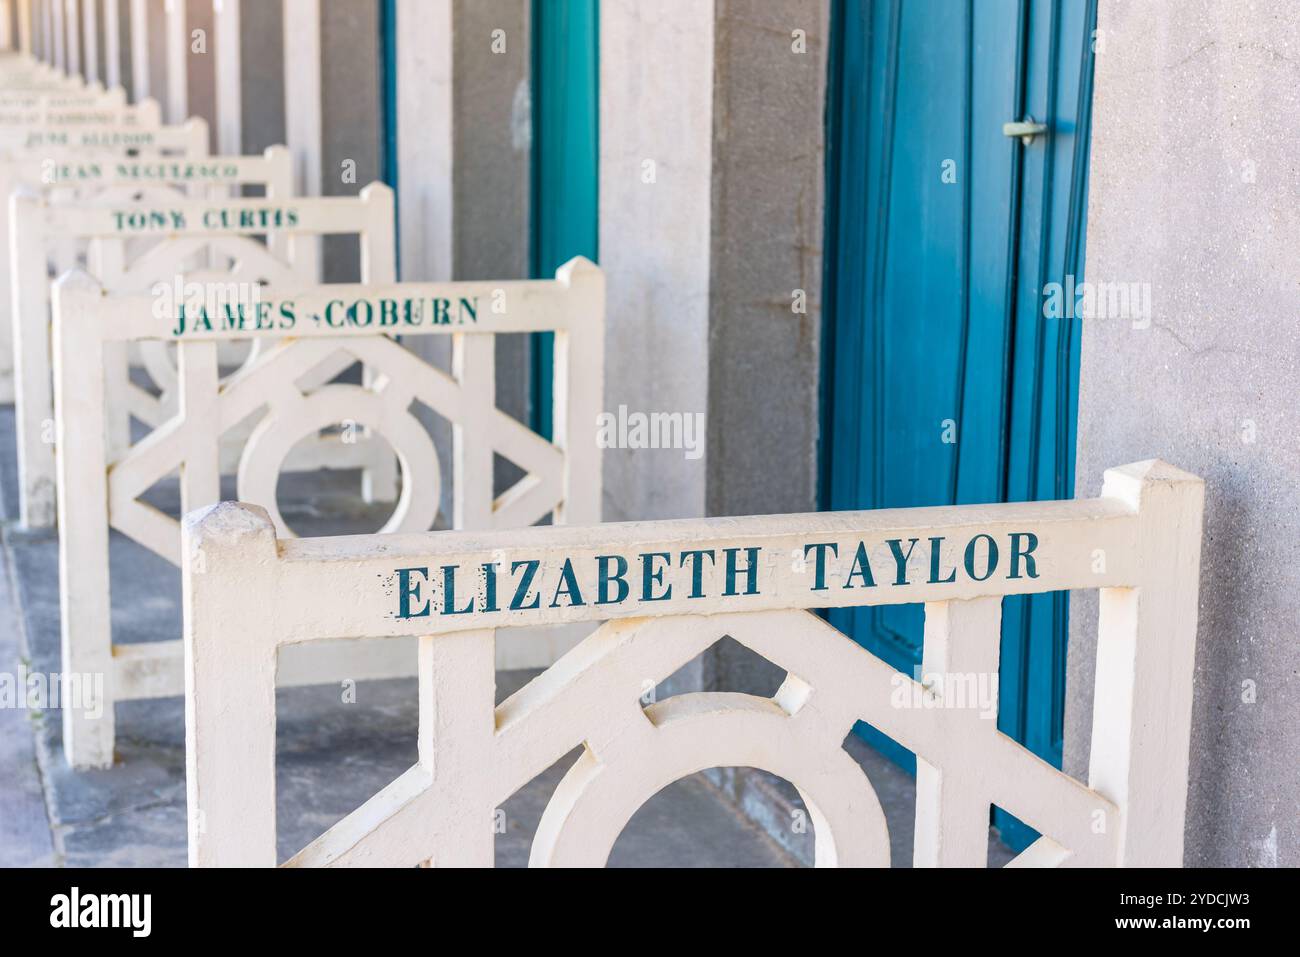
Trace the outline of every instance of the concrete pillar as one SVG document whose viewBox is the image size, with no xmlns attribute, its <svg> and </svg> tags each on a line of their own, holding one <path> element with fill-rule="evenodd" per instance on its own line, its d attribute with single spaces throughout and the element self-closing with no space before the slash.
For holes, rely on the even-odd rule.
<svg viewBox="0 0 1300 957">
<path fill-rule="evenodd" d="M 776 5 L 757 0 L 716 0 L 713 206 L 708 423 L 708 515 L 764 514 L 816 510 L 817 501 L 818 396 L 822 257 L 827 0 L 796 0 Z"/>
<path fill-rule="evenodd" d="M 39 50 L 40 58 L 47 63 L 52 63 L 54 55 L 53 44 L 53 4 L 58 0 L 34 0 L 39 6 L 39 17 L 34 17 L 34 20 L 39 20 L 40 45 Z"/>
<path fill-rule="evenodd" d="M 216 143 L 216 152 L 225 156 L 241 151 L 243 102 L 241 24 L 243 3 L 239 0 L 213 0 L 215 57 L 214 64 L 214 83 L 216 99 L 216 121 L 213 127 Z"/>
<path fill-rule="evenodd" d="M 710 0 L 670 0 L 649 4 L 634 0 L 604 0 L 600 10 L 600 144 L 599 255 L 607 276 L 606 409 L 614 412 L 622 404 L 633 412 L 704 412 L 707 408 L 714 53 L 714 2 Z M 605 521 L 702 516 L 707 501 L 704 460 L 687 461 L 680 450 L 609 449 L 604 451 Z"/>
<path fill-rule="evenodd" d="M 530 0 L 455 0 L 454 60 L 455 66 L 454 117 L 453 208 L 463 212 L 454 219 L 454 274 L 456 279 L 527 278 L 529 262 L 530 117 L 531 5 Z M 496 346 L 498 407 L 527 422 L 530 392 L 529 338 L 524 336 L 499 337 Z"/>
<path fill-rule="evenodd" d="M 286 142 L 293 154 L 297 187 L 300 193 L 307 196 L 321 195 L 322 96 L 321 81 L 321 0 L 284 0 L 283 23 L 286 118 Z"/>
<path fill-rule="evenodd" d="M 16 41 L 19 50 L 28 55 L 35 55 L 36 47 L 33 34 L 34 28 L 33 5 L 31 0 L 16 0 L 15 14 L 16 26 Z"/>
<path fill-rule="evenodd" d="M 817 497 L 824 158 L 824 117 L 828 0 L 791 0 L 777 5 L 758 0 L 716 0 L 714 55 L 712 201 L 708 350 L 707 453 L 699 465 L 706 469 L 706 512 L 710 515 L 742 515 L 816 511 Z M 780 685 L 781 670 L 729 640 L 716 647 L 709 663 L 711 687 L 769 695 Z"/>
<path fill-rule="evenodd" d="M 379 178 L 381 170 L 381 99 L 379 87 L 379 3 L 375 0 L 284 0 L 284 53 L 287 144 L 294 155 L 300 187 L 304 195 L 356 195 L 366 184 Z M 356 281 L 359 275 L 355 237 L 326 237 L 323 250 L 323 271 L 326 282 Z"/>
<path fill-rule="evenodd" d="M 166 0 L 130 0 L 130 34 L 133 87 L 132 94 L 135 103 L 147 98 L 165 99 L 167 94 Z"/>
<path fill-rule="evenodd" d="M 65 0 L 64 11 L 64 28 L 66 32 L 66 69 L 69 74 L 83 75 L 81 7 L 80 0 Z"/>
<path fill-rule="evenodd" d="M 129 0 L 101 0 L 100 12 L 104 54 L 103 75 L 106 88 L 123 87 L 129 100 L 131 93 Z"/>
<path fill-rule="evenodd" d="M 216 127 L 215 103 L 214 32 L 212 0 L 166 0 L 164 20 L 167 80 L 165 90 L 165 116 L 170 124 L 181 124 L 191 116 L 201 116 L 208 122 L 210 131 Z"/>
<path fill-rule="evenodd" d="M 214 72 L 217 151 L 223 154 L 258 154 L 267 147 L 285 143 L 285 96 L 283 4 L 237 0 L 213 0 L 214 44 Z"/>
<path fill-rule="evenodd" d="M 400 267 L 402 280 L 433 281 L 453 279 L 453 213 L 455 202 L 453 191 L 453 6 L 452 0 L 399 0 L 396 5 L 398 195 Z M 420 337 L 429 341 L 441 337 Z"/>
<path fill-rule="evenodd" d="M 459 11 L 454 0 L 396 0 L 398 249 L 400 278 L 405 281 L 442 281 L 454 278 L 454 213 L 458 199 L 453 189 L 454 151 L 453 101 L 453 43 Z M 444 419 L 421 412 L 421 419 L 432 435 L 441 465 L 442 515 L 452 514 L 452 431 Z M 415 337 L 408 346 L 421 357 L 443 369 L 450 370 L 450 340 L 440 336 Z M 455 91 L 461 91 L 461 77 L 456 76 Z"/>
<path fill-rule="evenodd" d="M 779 6 L 754 0 L 644 4 L 629 0 L 606 0 L 601 4 L 600 149 L 600 257 L 607 274 L 606 410 L 706 413 L 707 441 L 704 458 L 687 460 L 683 450 L 605 450 L 605 521 L 816 509 L 818 396 L 827 0 L 800 0 Z M 770 694 L 780 681 L 779 669 L 725 640 L 666 681 L 666 692 L 716 688 Z M 748 808 L 780 802 L 775 790 L 753 786 L 752 773 L 715 773 L 715 782 L 745 796 Z M 800 289 L 805 312 L 791 308 Z"/>
<path fill-rule="evenodd" d="M 28 16 L 31 28 L 32 55 L 39 60 L 48 61 L 46 20 L 47 8 L 46 4 L 47 0 L 30 0 Z"/>
<path fill-rule="evenodd" d="M 51 62 L 58 70 L 67 71 L 67 65 L 65 15 L 65 7 L 64 0 L 48 0 L 50 14 L 49 25 L 51 40 Z"/>
<path fill-rule="evenodd" d="M 608 273 L 607 407 L 652 412 L 707 412 L 707 456 L 688 461 L 681 450 L 606 450 L 606 520 L 803 510 L 815 508 L 824 73 L 825 0 L 773 5 L 751 0 L 649 4 L 608 0 L 601 7 L 601 80 L 600 258 Z M 792 310 L 795 289 L 806 292 L 807 313 Z"/>
<path fill-rule="evenodd" d="M 188 0 L 166 0 L 164 11 L 165 54 L 167 78 L 162 97 L 163 114 L 165 122 L 177 125 L 186 119 L 188 110 Z"/>
<path fill-rule="evenodd" d="M 529 136 L 530 1 L 526 0 L 399 0 L 397 5 L 398 165 L 399 251 L 403 280 L 525 278 L 528 272 L 530 147 Z M 528 337 L 507 335 L 496 342 L 497 406 L 522 420 L 528 419 Z M 440 337 L 421 337 L 410 346 L 439 367 L 450 368 L 449 342 Z M 450 462 L 450 434 L 444 423 L 432 422 L 436 445 L 445 464 Z M 451 495 L 450 469 L 443 477 L 444 495 Z"/>
<path fill-rule="evenodd" d="M 1088 284 L 1133 284 L 1150 306 L 1083 319 L 1076 495 L 1096 495 L 1104 467 L 1156 456 L 1205 478 L 1206 497 L 1185 852 L 1187 866 L 1297 866 L 1300 828 L 1295 810 L 1300 781 L 1300 696 L 1295 695 L 1295 623 L 1300 617 L 1295 571 L 1300 565 L 1300 436 L 1292 420 L 1297 383 L 1296 258 L 1300 227 L 1295 211 L 1300 110 L 1276 108 L 1280 90 L 1293 106 L 1300 26 L 1291 0 L 1260 0 L 1246 17 L 1230 3 L 1102 0 L 1099 7 L 1085 277 Z M 1096 647 L 1096 591 L 1073 595 L 1067 688 L 1066 768 L 1078 774 L 1087 766 Z"/>
<path fill-rule="evenodd" d="M 80 25 L 82 37 L 83 73 L 88 83 L 103 82 L 101 51 L 102 35 L 99 19 L 101 0 L 81 0 L 81 14 Z"/>
</svg>

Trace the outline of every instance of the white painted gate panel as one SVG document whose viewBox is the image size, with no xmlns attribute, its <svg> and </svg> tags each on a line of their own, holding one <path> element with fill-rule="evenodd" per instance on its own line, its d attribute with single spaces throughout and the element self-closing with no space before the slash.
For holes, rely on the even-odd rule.
<svg viewBox="0 0 1300 957">
<path fill-rule="evenodd" d="M 43 148 L 30 155 L 13 154 L 0 160 L 0 258 L 0 402 L 13 402 L 13 346 L 12 313 L 10 195 L 21 188 L 57 201 L 133 201 L 131 192 L 147 186 L 154 191 L 165 185 L 186 186 L 194 197 L 195 170 L 212 172 L 197 175 L 210 186 L 221 187 L 258 183 L 277 191 L 271 195 L 292 195 L 291 169 L 282 148 L 259 157 L 213 158 L 200 162 L 207 154 L 207 126 L 197 118 L 183 126 L 158 129 L 149 148 Z M 55 274 L 73 266 L 77 243 L 64 240 L 54 252 L 56 260 L 62 260 Z M 193 165 L 170 165 L 176 160 L 194 160 Z M 219 170 L 211 171 L 216 163 L 222 164 Z"/>
<path fill-rule="evenodd" d="M 258 424 L 240 445 L 237 481 L 239 497 L 265 505 L 282 537 L 292 535 L 276 507 L 276 486 L 291 447 L 323 428 L 346 421 L 390 443 L 400 462 L 401 493 L 385 531 L 422 533 L 434 525 L 439 505 L 439 463 L 429 433 L 413 412 L 420 404 L 453 425 L 453 524 L 483 531 L 529 526 L 549 516 L 558 523 L 599 521 L 601 464 L 593 433 L 602 397 L 604 277 L 594 265 L 579 258 L 561 269 L 554 280 L 428 284 L 324 285 L 282 294 L 268 293 L 243 328 L 195 327 L 192 315 L 179 336 L 175 315 L 156 315 L 147 296 L 107 296 L 87 277 L 66 277 L 55 287 L 55 370 L 64 671 L 105 673 L 104 717 L 94 721 L 65 710 L 64 746 L 74 766 L 107 765 L 112 759 L 114 701 L 181 693 L 180 641 L 132 645 L 112 643 L 107 536 L 115 528 L 174 564 L 181 564 L 178 522 L 141 500 L 143 492 L 178 470 L 184 509 L 218 501 L 222 437 L 262 409 Z M 102 392 L 109 384 L 105 356 L 125 342 L 177 343 L 180 405 L 171 417 L 121 456 L 112 457 Z M 492 383 L 495 334 L 555 332 L 555 441 L 548 441 L 496 407 Z M 411 674 L 415 664 L 413 641 L 393 647 L 358 647 L 345 641 L 330 655 L 309 648 L 298 662 L 286 661 L 281 684 Z M 450 335 L 455 359 L 450 376 L 394 341 L 395 336 Z M 517 667 L 555 659 L 550 650 L 565 640 L 565 629 L 523 637 L 505 663 Z M 262 347 L 244 369 L 219 381 L 215 356 L 219 342 L 253 338 Z M 359 360 L 371 375 L 363 384 L 324 383 L 315 373 L 324 365 L 340 371 Z M 493 495 L 494 455 L 513 461 L 526 474 L 510 488 Z"/>
<path fill-rule="evenodd" d="M 28 528 L 50 527 L 54 519 L 54 447 L 49 440 L 53 416 L 45 249 L 57 237 L 83 238 L 92 241 L 93 263 L 103 275 L 96 277 L 115 293 L 165 289 L 186 281 L 266 283 L 266 289 L 307 286 L 318 280 L 317 240 L 324 234 L 354 234 L 360 237 L 362 276 L 367 281 L 386 283 L 395 279 L 392 192 L 381 184 L 370 184 L 358 197 L 151 203 L 108 206 L 89 204 L 55 204 L 27 194 L 13 197 L 11 209 L 13 244 L 12 267 L 15 332 L 15 397 L 19 460 L 20 518 Z M 151 410 L 148 396 L 131 384 L 125 354 L 110 355 L 116 369 L 109 374 L 108 428 L 119 449 L 125 443 L 129 412 L 155 422 L 166 404 Z M 215 275 L 194 268 L 194 259 L 214 252 L 219 273 Z M 123 230 L 120 225 L 134 217 L 145 225 L 139 230 Z M 153 242 L 132 260 L 132 242 Z M 259 225 L 279 216 L 275 229 Z M 154 296 L 148 308 L 157 308 L 163 296 Z M 253 240 L 260 233 L 268 236 L 266 245 Z M 391 482 L 379 481 L 377 495 Z"/>
<path fill-rule="evenodd" d="M 1174 866 L 1181 864 L 1189 746 L 1203 483 L 1167 464 L 1151 461 L 1109 470 L 1101 499 L 529 529 L 504 535 L 458 532 L 283 541 L 262 509 L 228 502 L 186 516 L 184 546 L 187 790 L 192 866 L 275 865 L 275 673 L 279 653 L 291 646 L 347 635 L 380 636 L 421 628 L 418 763 L 291 859 L 294 866 L 492 865 L 494 808 L 577 745 L 583 752 L 554 793 L 533 840 L 533 865 L 600 865 L 635 808 L 673 780 L 707 767 L 746 765 L 787 777 L 800 789 L 814 820 L 817 864 L 887 865 L 889 844 L 878 799 L 841 744 L 856 720 L 866 720 L 918 755 L 915 862 L 921 866 L 985 864 L 990 804 L 1001 806 L 1043 834 L 1013 865 Z M 951 705 L 937 687 L 898 673 L 807 610 L 863 604 L 925 603 L 925 661 L 947 679 L 971 670 L 996 674 L 1001 597 L 1009 594 L 1100 588 L 1102 607 L 1088 785 L 1077 782 L 996 730 L 996 712 Z M 731 636 L 788 671 L 773 698 L 714 693 L 679 696 L 645 707 L 641 695 L 722 636 Z M 498 629 L 577 621 L 605 621 L 589 638 L 501 705 L 493 707 L 493 643 Z M 537 602 L 519 601 L 511 569 L 531 566 Z"/>
</svg>

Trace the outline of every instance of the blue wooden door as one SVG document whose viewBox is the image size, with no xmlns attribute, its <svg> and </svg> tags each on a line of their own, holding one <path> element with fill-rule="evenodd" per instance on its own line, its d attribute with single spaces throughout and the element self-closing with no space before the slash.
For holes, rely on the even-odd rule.
<svg viewBox="0 0 1300 957">
<path fill-rule="evenodd" d="M 826 508 L 851 509 L 1060 498 L 1072 495 L 1079 329 L 1073 318 L 1045 318 L 1043 289 L 1081 274 L 1095 0 L 836 0 L 833 5 L 828 120 L 822 496 Z M 1059 766 L 1061 755 L 1067 595 L 1047 594 L 1004 601 L 999 727 Z M 922 606 L 833 610 L 830 621 L 895 667 L 911 674 L 921 661 Z M 915 757 L 873 729 L 861 726 L 863 736 L 910 770 Z M 1048 127 L 1028 143 L 1004 134 L 1004 123 L 1032 119 Z M 999 812 L 1004 839 L 1023 847 L 1035 834 Z"/>
</svg>

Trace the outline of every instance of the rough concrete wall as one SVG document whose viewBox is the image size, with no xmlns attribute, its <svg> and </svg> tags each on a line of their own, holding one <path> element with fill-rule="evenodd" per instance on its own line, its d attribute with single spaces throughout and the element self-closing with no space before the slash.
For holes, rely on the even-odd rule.
<svg viewBox="0 0 1300 957">
<path fill-rule="evenodd" d="M 530 48 L 530 0 L 455 0 L 453 5 L 454 29 L 454 207 L 458 212 L 454 225 L 454 273 L 456 279 L 527 278 L 529 257 L 530 116 L 529 111 Z M 529 391 L 528 336 L 504 336 L 496 344 L 498 407 L 527 422 Z M 504 52 L 492 52 L 494 30 L 504 31 Z"/>
<path fill-rule="evenodd" d="M 526 278 L 528 267 L 528 230 L 529 156 L 530 0 L 457 0 L 453 3 L 455 80 L 454 119 L 455 146 L 454 181 L 457 208 L 467 212 L 456 221 L 454 262 L 457 279 Z M 505 52 L 491 52 L 493 30 L 504 30 Z"/>
<path fill-rule="evenodd" d="M 607 279 L 605 408 L 615 414 L 621 404 L 637 414 L 706 412 L 708 397 L 708 339 L 714 4 L 703 0 L 603 0 L 600 11 L 600 149 L 599 254 Z M 686 460 L 681 449 L 605 449 L 603 518 L 607 521 L 700 516 L 705 508 L 705 471 L 701 460 Z"/>
<path fill-rule="evenodd" d="M 529 158 L 528 113 L 530 0 L 406 0 L 398 5 L 398 189 L 401 273 L 404 280 L 522 278 L 527 276 Z M 508 335 L 497 340 L 497 403 L 500 408 L 526 421 L 528 408 L 528 337 Z M 451 431 L 446 422 L 433 415 L 423 417 L 432 431 L 443 469 L 443 515 L 450 514 L 452 486 Z M 444 369 L 450 369 L 450 341 L 444 337 L 414 337 L 407 346 Z M 505 31 L 505 51 L 493 51 L 493 30 Z M 501 468 L 497 487 L 514 476 Z"/>
<path fill-rule="evenodd" d="M 825 48 L 828 0 L 797 0 L 779 5 L 756 0 L 716 0 L 713 94 L 713 166 L 707 443 L 707 511 L 712 516 L 812 511 L 816 506 L 824 134 Z M 779 669 L 727 641 L 714 656 L 712 682 L 720 688 L 770 694 L 779 682 Z M 806 312 L 795 312 L 796 289 L 805 292 Z M 803 31 L 803 52 L 795 52 L 795 30 Z"/>
<path fill-rule="evenodd" d="M 321 195 L 356 195 L 365 185 L 381 177 L 381 107 L 379 47 L 379 6 L 376 0 L 322 0 L 321 5 Z M 323 272 L 327 282 L 359 281 L 359 246 L 355 236 L 326 237 L 323 247 Z M 346 159 L 355 162 L 355 182 L 344 182 L 343 164 Z"/>
<path fill-rule="evenodd" d="M 1096 495 L 1104 468 L 1157 455 L 1204 477 L 1207 490 L 1185 859 L 1189 865 L 1300 865 L 1297 795 L 1300 790 L 1300 697 L 1295 628 L 1300 612 L 1296 572 L 1300 565 L 1300 436 L 1293 421 L 1300 370 L 1300 273 L 1295 252 L 1300 243 L 1300 163 L 1300 26 L 1291 0 L 1259 0 L 1247 11 L 1226 0 L 1100 0 L 1086 280 L 1150 283 L 1152 321 L 1084 320 L 1077 494 Z M 1073 603 L 1066 726 L 1067 767 L 1078 774 L 1087 765 L 1097 601 L 1086 593 Z"/>
<path fill-rule="evenodd" d="M 270 3 L 254 1 L 241 3 L 240 12 L 241 103 L 240 108 L 242 152 L 246 154 L 259 154 L 269 146 L 285 143 L 285 115 L 283 41 L 283 8 L 279 2 Z"/>
</svg>

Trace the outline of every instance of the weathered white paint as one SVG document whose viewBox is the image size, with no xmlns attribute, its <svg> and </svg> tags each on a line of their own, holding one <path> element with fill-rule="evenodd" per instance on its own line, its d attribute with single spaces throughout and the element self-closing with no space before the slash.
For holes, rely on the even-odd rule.
<svg viewBox="0 0 1300 957">
<path fill-rule="evenodd" d="M 111 764 L 114 701 L 181 693 L 180 641 L 129 647 L 112 645 L 107 550 L 112 527 L 176 564 L 182 560 L 178 523 L 138 500 L 143 491 L 177 469 L 186 510 L 218 501 L 220 437 L 263 405 L 268 409 L 242 449 L 238 467 L 239 496 L 264 505 L 282 536 L 291 535 L 276 507 L 276 481 L 290 447 L 323 427 L 349 421 L 372 429 L 390 442 L 401 460 L 403 490 L 385 531 L 424 531 L 433 526 L 439 506 L 439 465 L 429 435 L 409 407 L 417 399 L 454 424 L 455 524 L 463 528 L 494 530 L 529 526 L 552 514 L 556 523 L 599 521 L 600 461 L 592 430 L 600 407 L 604 284 L 600 270 L 580 258 L 560 269 L 555 280 L 315 287 L 262 299 L 269 329 L 201 330 L 174 337 L 175 317 L 155 315 L 148 296 L 110 296 L 86 277 L 67 277 L 56 286 L 55 318 L 60 556 L 63 602 L 63 668 L 105 672 L 105 718 L 92 722 L 66 710 L 65 749 L 75 767 Z M 121 456 L 113 457 L 105 435 L 105 361 L 115 343 L 177 343 L 181 399 L 179 413 Z M 494 406 L 493 339 L 497 333 L 555 332 L 555 439 L 550 443 Z M 409 642 L 394 649 L 342 643 L 337 654 L 304 656 L 282 684 L 413 673 L 415 653 Z M 422 322 L 331 326 L 344 312 L 336 305 L 358 302 L 421 303 Z M 303 377 L 334 357 L 340 370 L 358 359 L 375 373 L 371 385 L 304 386 Z M 220 382 L 215 364 L 217 343 L 251 337 L 264 346 L 240 374 Z M 452 377 L 425 362 L 390 336 L 451 338 L 455 359 Z M 527 475 L 498 497 L 492 493 L 494 452 L 518 464 Z M 435 325 L 430 300 L 477 302 L 476 317 Z M 567 650 L 566 636 L 549 629 L 542 651 Z M 297 318 L 290 329 L 279 326 L 287 308 Z M 507 663 L 521 665 L 520 650 Z"/>
<path fill-rule="evenodd" d="M 57 239 L 89 241 L 88 263 L 98 279 L 113 292 L 137 292 L 181 281 L 267 283 L 285 288 L 307 285 L 318 280 L 317 240 L 324 234 L 355 234 L 361 236 L 361 273 L 374 283 L 394 280 L 391 189 L 374 183 L 358 197 L 271 200 L 169 201 L 149 190 L 143 202 L 110 204 L 56 203 L 29 193 L 16 193 L 11 202 L 11 236 L 24 238 L 12 246 L 11 264 L 14 310 L 14 371 L 21 521 L 28 528 L 50 527 L 54 518 L 54 447 L 48 442 L 53 421 L 48 324 L 47 249 Z M 124 447 L 128 430 L 128 414 L 154 422 L 160 417 L 146 394 L 130 382 L 125 353 L 112 358 L 117 371 L 109 375 L 111 391 L 108 407 L 111 439 Z M 389 500 L 395 466 L 385 457 L 368 465 L 375 500 Z M 142 233 L 124 235 L 117 226 L 119 216 L 133 216 L 161 219 Z M 252 223 L 227 225 L 204 219 L 215 210 L 235 220 L 244 215 L 254 216 Z M 255 217 L 276 214 L 298 218 L 270 230 Z M 195 265 L 195 256 L 217 257 L 216 274 Z M 255 239 L 263 232 L 270 238 L 266 246 Z M 180 227 L 170 218 L 176 214 L 185 219 Z M 152 243 L 141 250 L 139 240 Z M 156 361 L 150 369 L 165 368 Z"/>
<path fill-rule="evenodd" d="M 865 720 L 919 756 L 915 859 L 921 865 L 984 864 L 990 804 L 1006 809 L 1045 835 L 1014 862 L 1018 865 L 1177 866 L 1181 861 L 1203 489 L 1201 480 L 1158 461 L 1110 470 L 1101 499 L 528 529 L 509 533 L 453 532 L 282 541 L 265 510 L 228 502 L 186 516 L 183 530 L 188 814 L 192 866 L 275 865 L 275 684 L 279 652 L 342 634 L 375 637 L 421 628 L 419 763 L 290 859 L 293 866 L 491 865 L 493 808 L 577 745 L 584 750 L 550 800 L 534 840 L 533 865 L 603 865 L 618 833 L 638 806 L 674 779 L 713 766 L 755 766 L 788 778 L 801 790 L 815 824 L 817 864 L 889 864 L 884 820 L 870 784 L 841 747 L 856 720 Z M 996 670 L 1002 595 L 1097 587 L 1114 610 L 1101 629 L 1093 765 L 1085 787 L 1000 733 L 980 708 L 941 706 L 941 692 L 904 677 L 807 610 L 831 606 L 926 603 L 925 661 L 947 671 Z M 731 636 L 789 672 L 776 695 L 688 694 L 643 707 L 640 696 L 723 636 Z M 565 657 L 495 709 L 492 646 L 497 629 L 577 621 L 606 622 Z M 1032 532 L 1035 566 L 1003 562 L 1004 574 L 963 573 L 962 546 L 983 534 L 1001 543 Z M 536 561 L 538 608 L 486 596 L 486 569 Z M 636 571 L 652 553 L 697 554 L 714 554 L 696 576 L 672 559 L 643 583 Z M 600 567 L 624 560 L 630 591 L 599 605 Z M 753 582 L 734 574 L 730 595 L 722 557 L 727 549 L 755 549 Z M 873 587 L 842 587 L 860 543 L 879 577 Z M 814 563 L 791 561 L 811 544 L 836 545 L 822 580 Z M 453 601 L 447 594 L 446 568 L 484 571 L 462 577 Z M 897 562 L 888 542 L 921 542 Z M 923 707 L 898 706 L 900 686 Z"/>
</svg>

